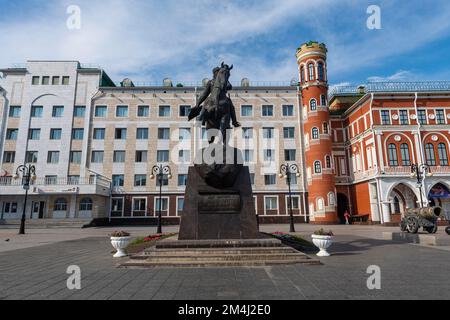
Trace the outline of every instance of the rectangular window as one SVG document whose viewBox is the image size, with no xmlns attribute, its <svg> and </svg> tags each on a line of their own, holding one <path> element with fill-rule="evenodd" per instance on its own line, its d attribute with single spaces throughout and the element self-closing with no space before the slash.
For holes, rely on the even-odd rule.
<svg viewBox="0 0 450 320">
<path fill-rule="evenodd" d="M 191 106 L 189 105 L 181 105 L 180 107 L 180 111 L 179 113 L 180 117 L 188 117 L 191 111 Z"/>
<path fill-rule="evenodd" d="M 445 123 L 445 111 L 441 109 L 442 110 L 436 110 L 436 123 L 440 125 L 446 124 Z"/>
<path fill-rule="evenodd" d="M 59 162 L 59 158 L 60 152 L 58 151 L 50 151 L 48 152 L 47 163 L 50 164 L 58 164 Z"/>
<path fill-rule="evenodd" d="M 159 117 L 170 117 L 170 106 L 159 106 Z"/>
<path fill-rule="evenodd" d="M 29 129 L 29 133 L 28 138 L 30 140 L 40 140 L 40 134 L 41 130 L 39 129 Z"/>
<path fill-rule="evenodd" d="M 418 110 L 418 122 L 422 125 L 427 125 L 427 117 L 426 110 Z"/>
<path fill-rule="evenodd" d="M 50 81 L 50 77 L 48 76 L 43 76 L 42 79 L 42 85 L 49 85 Z"/>
<path fill-rule="evenodd" d="M 78 185 L 80 180 L 80 176 L 78 175 L 71 175 L 69 176 L 68 177 L 68 181 L 67 181 L 69 185 Z"/>
<path fill-rule="evenodd" d="M 113 158 L 113 162 L 116 163 L 125 163 L 125 155 L 126 155 L 125 151 L 114 151 Z"/>
<path fill-rule="evenodd" d="M 157 153 L 157 162 L 169 162 L 169 151 L 167 150 L 158 150 Z"/>
<path fill-rule="evenodd" d="M 60 77 L 58 76 L 53 76 L 52 79 L 52 85 L 59 85 L 60 83 Z"/>
<path fill-rule="evenodd" d="M 139 128 L 137 129 L 136 138 L 138 140 L 148 140 L 149 136 L 149 129 L 147 128 Z"/>
<path fill-rule="evenodd" d="M 112 178 L 112 183 L 113 187 L 123 187 L 124 185 L 124 175 L 113 175 Z"/>
<path fill-rule="evenodd" d="M 253 173 L 250 174 L 251 185 L 255 185 L 255 174 Z"/>
<path fill-rule="evenodd" d="M 244 150 L 244 161 L 247 163 L 252 163 L 254 160 L 254 151 L 252 150 Z"/>
<path fill-rule="evenodd" d="M 15 152 L 13 151 L 5 151 L 4 153 L 3 162 L 6 163 L 15 163 Z"/>
<path fill-rule="evenodd" d="M 118 140 L 126 140 L 127 133 L 127 129 L 125 128 L 116 128 L 115 131 L 115 139 Z"/>
<path fill-rule="evenodd" d="M 105 129 L 103 128 L 95 128 L 93 132 L 93 139 L 96 140 L 104 140 L 105 138 Z"/>
<path fill-rule="evenodd" d="M 399 115 L 399 121 L 401 125 L 408 125 L 409 123 L 408 110 L 400 110 Z"/>
<path fill-rule="evenodd" d="M 292 105 L 283 105 L 283 116 L 287 117 L 291 117 L 294 116 L 294 106 Z"/>
<path fill-rule="evenodd" d="M 272 175 L 265 175 L 264 177 L 265 181 L 265 185 L 275 185 L 276 183 L 276 175 L 274 174 L 270 174 Z"/>
<path fill-rule="evenodd" d="M 61 140 L 62 133 L 62 129 L 51 129 L 50 132 L 50 140 Z"/>
<path fill-rule="evenodd" d="M 296 174 L 292 173 L 291 172 L 289 176 L 290 178 L 291 185 L 296 185 L 298 183 L 297 176 Z M 288 182 L 286 178 L 286 183 L 288 186 Z"/>
<path fill-rule="evenodd" d="M 104 156 L 104 152 L 102 151 L 92 151 L 92 155 L 91 160 L 92 163 L 103 163 Z"/>
<path fill-rule="evenodd" d="M 266 139 L 273 139 L 274 137 L 274 128 L 263 128 L 263 138 Z"/>
<path fill-rule="evenodd" d="M 64 106 L 54 106 L 53 109 L 52 113 L 52 117 L 57 118 L 63 117 L 64 111 Z"/>
<path fill-rule="evenodd" d="M 39 85 L 40 83 L 40 77 L 38 76 L 33 76 L 32 79 L 32 85 Z"/>
<path fill-rule="evenodd" d="M 273 105 L 263 105 L 262 108 L 262 116 L 265 117 L 272 117 L 274 115 L 273 112 Z"/>
<path fill-rule="evenodd" d="M 382 125 L 390 125 L 391 123 L 390 112 L 387 110 L 382 110 L 381 113 L 381 119 Z"/>
<path fill-rule="evenodd" d="M 140 175 L 135 175 L 134 184 L 135 187 L 142 187 L 146 186 L 147 182 L 147 177 L 146 175 L 138 174 Z"/>
<path fill-rule="evenodd" d="M 147 151 L 136 151 L 136 155 L 135 162 L 138 163 L 146 163 L 147 161 L 147 155 L 148 155 Z"/>
<path fill-rule="evenodd" d="M 178 212 L 182 212 L 184 209 L 184 198 L 178 198 L 177 201 L 177 210 Z"/>
<path fill-rule="evenodd" d="M 275 150 L 270 149 L 266 149 L 262 152 L 264 152 L 264 161 L 268 162 L 272 162 L 275 161 Z"/>
<path fill-rule="evenodd" d="M 178 186 L 183 187 L 181 186 L 185 186 L 187 185 L 187 181 L 188 175 L 186 174 L 179 174 L 178 177 Z"/>
<path fill-rule="evenodd" d="M 142 212 L 140 213 L 146 212 L 146 203 L 147 199 L 145 198 L 134 198 L 133 201 L 133 212 Z"/>
<path fill-rule="evenodd" d="M 295 128 L 293 127 L 286 127 L 288 128 L 283 128 L 284 138 L 285 139 L 295 139 Z"/>
<path fill-rule="evenodd" d="M 117 106 L 116 109 L 116 117 L 128 117 L 128 106 Z"/>
<path fill-rule="evenodd" d="M 288 149 L 290 150 L 285 150 L 285 161 L 296 161 L 296 150 L 292 149 Z"/>
<path fill-rule="evenodd" d="M 179 139 L 180 141 L 189 140 L 191 139 L 191 129 L 189 128 L 180 128 L 179 131 Z"/>
<path fill-rule="evenodd" d="M 17 140 L 18 136 L 18 131 L 20 130 L 16 129 L 7 129 L 6 136 L 6 140 Z"/>
<path fill-rule="evenodd" d="M 75 106 L 74 109 L 74 117 L 77 118 L 84 118 L 85 116 L 86 107 L 84 106 Z"/>
<path fill-rule="evenodd" d="M 70 163 L 73 164 L 81 164 L 82 151 L 71 151 L 70 156 Z"/>
<path fill-rule="evenodd" d="M 69 85 L 70 81 L 70 77 L 68 76 L 63 76 L 62 79 L 62 85 Z"/>
<path fill-rule="evenodd" d="M 170 138 L 170 129 L 168 128 L 158 128 L 158 139 L 161 140 L 169 140 Z"/>
<path fill-rule="evenodd" d="M 149 115 L 149 106 L 138 106 L 138 110 L 137 115 L 139 117 L 148 117 Z"/>
<path fill-rule="evenodd" d="M 179 162 L 184 163 L 189 163 L 190 161 L 190 150 L 179 150 Z"/>
<path fill-rule="evenodd" d="M 82 129 L 76 128 L 78 129 L 73 129 L 72 132 L 72 139 L 75 140 L 83 140 L 84 136 L 84 129 Z"/>
<path fill-rule="evenodd" d="M 26 160 L 25 158 L 26 163 L 37 163 L 38 159 L 38 151 L 28 151 L 26 154 Z"/>
<path fill-rule="evenodd" d="M 41 118 L 43 115 L 43 107 L 41 106 L 32 106 L 31 111 L 31 117 L 34 118 Z"/>
<path fill-rule="evenodd" d="M 161 205 L 161 211 L 168 211 L 168 198 L 162 198 Z M 157 213 L 160 209 L 160 200 L 161 199 L 157 198 L 155 200 L 155 210 Z"/>
<path fill-rule="evenodd" d="M 253 112 L 253 106 L 251 105 L 242 105 L 241 108 L 241 116 L 244 117 L 251 117 Z"/>
<path fill-rule="evenodd" d="M 95 109 L 95 117 L 101 118 L 105 118 L 107 115 L 107 106 L 96 106 Z"/>
<path fill-rule="evenodd" d="M 265 206 L 266 210 L 278 210 L 278 197 L 266 197 L 265 200 Z"/>
<path fill-rule="evenodd" d="M 169 180 L 167 175 L 163 175 L 162 179 L 161 183 L 162 181 L 162 186 L 168 186 L 169 184 Z M 159 187 L 160 187 L 160 179 L 156 179 L 156 186 Z"/>
<path fill-rule="evenodd" d="M 21 106 L 11 106 L 9 112 L 9 117 L 14 118 L 20 118 L 21 112 Z"/>
<path fill-rule="evenodd" d="M 253 139 L 253 128 L 244 128 L 242 129 L 243 135 L 243 139 L 250 140 L 248 139 Z"/>
<path fill-rule="evenodd" d="M 45 176 L 45 184 L 48 185 L 57 185 L 58 180 L 57 176 L 53 175 L 49 175 Z"/>
<path fill-rule="evenodd" d="M 17 213 L 18 205 L 16 202 L 4 202 L 3 211 L 3 213 L 8 214 L 13 214 Z"/>
</svg>

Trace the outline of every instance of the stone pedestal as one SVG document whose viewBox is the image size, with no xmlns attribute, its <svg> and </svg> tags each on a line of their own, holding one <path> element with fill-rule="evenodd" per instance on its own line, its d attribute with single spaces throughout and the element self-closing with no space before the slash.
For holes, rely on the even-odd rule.
<svg viewBox="0 0 450 320">
<path fill-rule="evenodd" d="M 241 166 L 239 173 L 231 187 L 223 188 L 216 188 L 207 183 L 202 175 L 201 166 L 190 168 L 187 182 L 183 213 L 181 219 L 179 240 L 212 240 L 245 239 L 258 239 L 260 236 L 257 226 L 256 214 L 251 184 L 250 175 L 248 167 Z"/>
</svg>

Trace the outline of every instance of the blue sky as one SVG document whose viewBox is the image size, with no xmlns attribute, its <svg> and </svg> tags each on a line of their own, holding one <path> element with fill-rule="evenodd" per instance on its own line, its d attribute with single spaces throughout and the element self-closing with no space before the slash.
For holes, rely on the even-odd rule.
<svg viewBox="0 0 450 320">
<path fill-rule="evenodd" d="M 450 80 L 450 1 L 396 0 L 385 1 L 345 0 L 256 0 L 237 1 L 175 0 L 160 1 L 138 0 L 28 0 L 17 1 L 0 0 L 0 65 L 4 67 L 31 59 L 73 59 L 102 66 L 116 82 L 128 76 L 137 81 L 160 81 L 167 76 L 177 81 L 196 81 L 209 76 L 212 68 L 223 60 L 235 66 L 232 76 L 235 82 L 246 76 L 254 81 L 288 81 L 297 76 L 295 52 L 299 45 L 310 40 L 325 42 L 329 49 L 329 79 L 332 84 L 357 84 L 372 80 Z M 367 9 L 373 3 L 381 8 L 382 30 L 370 30 L 366 27 Z M 69 5 L 78 5 L 81 10 L 81 30 L 69 30 L 66 26 L 67 15 L 66 10 Z"/>
</svg>

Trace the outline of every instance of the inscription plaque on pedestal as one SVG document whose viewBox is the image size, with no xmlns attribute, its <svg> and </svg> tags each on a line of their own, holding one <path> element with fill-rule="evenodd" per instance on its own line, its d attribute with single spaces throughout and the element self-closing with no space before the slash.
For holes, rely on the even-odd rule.
<svg viewBox="0 0 450 320">
<path fill-rule="evenodd" d="M 255 206 L 252 192 L 250 176 L 248 167 L 242 167 L 241 171 L 232 187 L 221 189 L 217 189 L 208 185 L 198 172 L 197 168 L 191 167 L 189 171 L 185 197 L 185 204 L 181 219 L 179 239 L 184 240 L 259 239 L 260 235 L 257 226 Z"/>
</svg>

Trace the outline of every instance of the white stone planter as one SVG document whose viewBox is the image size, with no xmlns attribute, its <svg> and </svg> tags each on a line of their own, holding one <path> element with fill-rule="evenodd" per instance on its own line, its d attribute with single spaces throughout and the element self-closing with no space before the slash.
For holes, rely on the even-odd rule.
<svg viewBox="0 0 450 320">
<path fill-rule="evenodd" d="M 322 257 L 329 257 L 330 255 L 327 251 L 328 248 L 330 248 L 333 242 L 333 238 L 332 236 L 328 236 L 312 235 L 312 238 L 314 245 L 320 249 L 320 251 L 317 255 L 317 256 Z"/>
<path fill-rule="evenodd" d="M 115 250 L 116 248 L 117 252 L 113 257 L 116 258 L 120 258 L 125 257 L 127 256 L 127 252 L 126 254 L 125 250 L 128 246 L 130 243 L 132 239 L 131 237 L 111 237 L 111 243 Z"/>
</svg>

